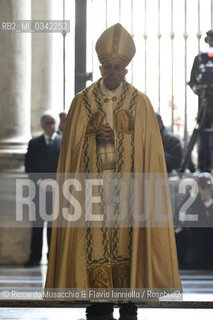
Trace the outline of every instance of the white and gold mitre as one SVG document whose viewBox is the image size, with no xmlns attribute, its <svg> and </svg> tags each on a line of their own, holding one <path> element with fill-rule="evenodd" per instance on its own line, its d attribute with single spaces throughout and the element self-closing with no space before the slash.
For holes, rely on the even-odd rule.
<svg viewBox="0 0 213 320">
<path fill-rule="evenodd" d="M 104 31 L 99 38 L 96 43 L 96 47 L 95 47 L 100 63 L 103 64 L 110 61 L 115 61 L 122 64 L 125 68 L 132 59 L 134 55 L 136 50 L 134 42 L 131 36 L 123 26 L 119 22 Z"/>
</svg>

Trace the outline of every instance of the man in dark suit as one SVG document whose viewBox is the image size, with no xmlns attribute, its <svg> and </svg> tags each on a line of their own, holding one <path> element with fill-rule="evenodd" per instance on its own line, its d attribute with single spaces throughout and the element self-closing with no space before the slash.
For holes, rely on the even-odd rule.
<svg viewBox="0 0 213 320">
<path fill-rule="evenodd" d="M 158 121 L 160 131 L 164 150 L 165 157 L 167 168 L 168 173 L 172 173 L 172 170 L 177 170 L 180 166 L 182 158 L 182 148 L 180 139 L 171 132 L 167 130 L 167 129 L 164 125 L 163 121 L 160 114 L 156 112 L 156 116 Z"/>
<path fill-rule="evenodd" d="M 198 109 L 197 122 L 199 126 L 200 131 L 198 143 L 198 168 L 200 172 L 210 172 L 213 168 L 213 158 L 211 150 L 212 148 L 212 144 L 211 131 L 213 123 L 213 29 L 206 32 L 205 42 L 210 46 L 204 51 L 199 53 L 194 59 L 190 77 L 189 85 L 192 90 L 199 98 L 199 105 Z"/>
<path fill-rule="evenodd" d="M 48 220 L 47 232 L 48 248 L 50 244 L 51 230 L 51 218 L 53 203 L 53 194 L 55 178 L 61 142 L 61 136 L 56 131 L 56 120 L 52 112 L 46 111 L 41 118 L 41 126 L 43 130 L 43 134 L 31 139 L 29 143 L 25 159 L 25 168 L 30 177 L 34 182 L 36 186 L 35 207 L 36 205 L 36 221 L 33 220 L 31 242 L 31 252 L 29 260 L 25 264 L 25 266 L 36 266 L 40 264 L 42 253 L 43 231 L 44 217 L 43 212 L 51 216 Z"/>
<path fill-rule="evenodd" d="M 198 174 L 194 175 L 194 179 L 197 183 L 198 188 L 198 192 L 196 195 L 195 189 L 191 187 L 187 187 L 185 197 L 180 196 L 180 200 L 177 208 L 178 216 L 181 209 L 185 204 L 185 221 L 179 222 L 179 227 L 182 229 L 179 233 L 177 238 L 177 246 L 180 268 L 183 269 L 206 269 L 213 270 L 213 252 L 212 248 L 213 236 L 213 184 L 212 175 L 206 171 Z M 193 216 L 194 220 L 188 220 L 189 215 Z M 191 199 L 191 205 L 188 200 Z"/>
</svg>

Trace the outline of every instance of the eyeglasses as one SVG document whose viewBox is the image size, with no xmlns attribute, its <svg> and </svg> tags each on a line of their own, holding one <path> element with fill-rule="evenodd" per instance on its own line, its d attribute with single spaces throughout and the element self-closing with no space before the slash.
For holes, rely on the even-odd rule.
<svg viewBox="0 0 213 320">
<path fill-rule="evenodd" d="M 115 65 L 105 64 L 107 65 L 103 65 L 103 69 L 106 71 L 111 71 L 120 72 L 126 69 L 121 65 Z"/>
<path fill-rule="evenodd" d="M 47 125 L 55 125 L 55 122 L 53 121 L 45 121 L 44 124 Z"/>
</svg>

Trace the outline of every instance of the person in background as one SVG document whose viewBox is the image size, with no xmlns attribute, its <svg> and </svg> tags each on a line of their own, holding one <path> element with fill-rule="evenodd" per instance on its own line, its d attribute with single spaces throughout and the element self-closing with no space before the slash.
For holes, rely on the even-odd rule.
<svg viewBox="0 0 213 320">
<path fill-rule="evenodd" d="M 198 188 L 195 194 L 195 188 L 188 188 L 185 196 L 181 201 L 178 209 L 178 213 L 185 208 L 185 217 L 183 222 L 182 220 L 182 229 L 177 238 L 177 246 L 180 268 L 185 269 L 206 269 L 213 270 L 213 251 L 212 247 L 213 237 L 213 184 L 212 175 L 207 172 L 204 172 L 193 175 Z M 188 219 L 190 214 L 191 220 Z M 188 201 L 190 197 L 191 201 Z M 179 224 L 180 228 L 181 224 Z"/>
<path fill-rule="evenodd" d="M 183 152 L 181 143 L 180 139 L 171 132 L 165 127 L 160 114 L 156 112 L 156 116 L 158 121 L 160 131 L 164 150 L 166 163 L 168 173 L 172 173 L 172 170 L 177 170 L 180 166 L 182 160 Z"/>
<path fill-rule="evenodd" d="M 62 135 L 65 124 L 67 113 L 64 111 L 63 111 L 59 113 L 59 118 L 60 120 L 57 133 L 61 135 Z"/>
<path fill-rule="evenodd" d="M 199 98 L 199 104 L 198 109 L 197 122 L 201 131 L 199 136 L 198 147 L 198 168 L 201 173 L 206 171 L 210 172 L 213 167 L 213 158 L 211 149 L 210 144 L 212 145 L 212 138 L 208 132 L 210 133 L 209 129 L 213 128 L 213 29 L 212 29 L 206 32 L 205 41 L 209 46 L 206 51 L 200 53 L 195 57 L 192 68 L 190 78 L 189 85 L 192 90 Z"/>
<path fill-rule="evenodd" d="M 36 221 L 33 221 L 31 239 L 31 250 L 29 259 L 25 264 L 26 267 L 38 266 L 40 263 L 42 255 L 43 231 L 44 220 L 42 218 L 42 213 L 39 205 L 42 201 L 39 192 L 46 193 L 46 205 L 45 209 L 48 215 L 52 215 L 52 208 L 54 183 L 57 167 L 61 143 L 61 136 L 56 131 L 56 125 L 57 121 L 54 115 L 51 111 L 46 111 L 41 117 L 41 125 L 43 132 L 41 135 L 33 138 L 29 141 L 28 149 L 25 158 L 25 169 L 28 174 L 30 179 L 34 181 L 36 188 L 35 204 L 36 210 Z M 50 244 L 51 232 L 51 222 L 48 222 L 47 234 L 48 248 Z M 50 185 L 46 185 L 46 179 L 50 179 Z"/>
</svg>

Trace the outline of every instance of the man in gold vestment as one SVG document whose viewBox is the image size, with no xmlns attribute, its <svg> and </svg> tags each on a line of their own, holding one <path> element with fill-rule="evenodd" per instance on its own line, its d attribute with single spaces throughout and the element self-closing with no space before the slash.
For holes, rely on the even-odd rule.
<svg viewBox="0 0 213 320">
<path fill-rule="evenodd" d="M 72 103 L 67 117 L 63 136 L 58 168 L 58 180 L 61 174 L 68 178 L 69 174 L 83 174 L 86 178 L 91 174 L 106 180 L 115 175 L 119 179 L 127 176 L 129 181 L 131 175 L 138 175 L 140 182 L 133 193 L 139 209 L 139 215 L 143 216 L 145 205 L 148 215 L 148 219 L 143 221 L 143 225 L 132 223 L 121 226 L 115 218 L 111 225 L 107 224 L 109 210 L 106 210 L 108 193 L 110 190 L 99 185 L 99 193 L 101 200 L 97 217 L 103 217 L 100 227 L 92 227 L 91 223 L 87 223 L 84 227 L 74 226 L 62 218 L 64 203 L 61 199 L 61 193 L 56 201 L 57 205 L 55 211 L 57 218 L 53 226 L 50 255 L 46 283 L 46 288 L 63 288 L 126 289 L 130 288 L 175 289 L 182 289 L 179 277 L 174 234 L 167 182 L 166 167 L 159 129 L 153 108 L 147 96 L 140 92 L 125 80 L 125 76 L 128 72 L 126 67 L 132 59 L 135 53 L 135 45 L 130 34 L 118 23 L 109 28 L 101 35 L 96 44 L 96 49 L 100 63 L 101 78 L 83 91 L 77 94 Z M 113 304 L 92 299 L 96 303 L 87 308 L 87 319 L 113 319 Z M 120 309 L 120 319 L 137 319 L 137 308 L 131 299 L 123 299 Z M 129 192 L 125 201 L 126 206 L 115 206 L 110 215 L 118 217 L 125 208 L 131 209 L 131 189 L 127 183 Z M 165 185 L 160 197 L 160 203 L 157 202 L 155 180 L 158 175 L 162 176 Z M 154 213 L 158 210 L 163 212 L 164 216 L 163 223 L 157 226 L 153 222 Z M 144 180 L 145 176 L 150 188 L 149 196 Z M 69 206 L 70 216 L 74 213 L 73 206 Z M 82 200 L 82 212 L 87 209 Z"/>
</svg>

